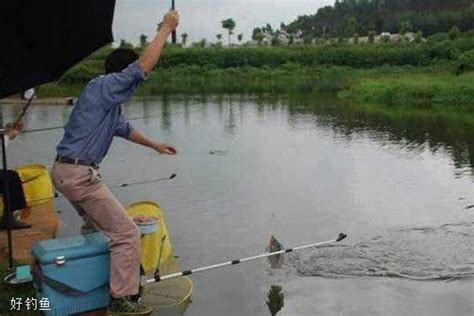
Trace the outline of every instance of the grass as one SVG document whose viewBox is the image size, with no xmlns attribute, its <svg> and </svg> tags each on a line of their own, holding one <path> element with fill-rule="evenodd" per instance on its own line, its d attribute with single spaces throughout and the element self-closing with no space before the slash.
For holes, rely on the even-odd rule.
<svg viewBox="0 0 474 316">
<path fill-rule="evenodd" d="M 433 73 L 412 73 L 408 72 L 403 74 L 381 76 L 376 78 L 365 78 L 354 84 L 348 89 L 339 93 L 339 97 L 363 103 L 380 104 L 391 106 L 397 106 L 402 105 L 418 107 L 445 107 L 450 109 L 474 111 L 474 72 L 467 73 L 459 76 L 445 72 Z"/>
<path fill-rule="evenodd" d="M 204 93 L 211 94 L 246 94 L 299 92 L 303 93 L 319 91 L 330 91 L 335 92 L 347 87 L 351 71 L 349 67 L 326 67 L 322 66 L 316 67 L 304 67 L 298 64 L 289 63 L 277 68 L 265 67 L 261 68 L 251 67 L 242 67 L 221 69 L 211 66 L 186 65 L 169 68 L 160 68 L 152 73 L 144 84 L 138 89 L 137 94 L 142 96 L 168 94 L 199 94 Z M 62 81 L 42 86 L 39 90 L 39 95 L 43 97 L 64 97 L 78 94 L 84 86 L 88 80 L 73 84 L 67 81 Z"/>
</svg>

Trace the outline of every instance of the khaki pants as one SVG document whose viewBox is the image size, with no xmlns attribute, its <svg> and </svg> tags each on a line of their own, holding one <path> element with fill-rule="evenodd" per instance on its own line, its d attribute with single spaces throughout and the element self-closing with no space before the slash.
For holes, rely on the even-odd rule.
<svg viewBox="0 0 474 316">
<path fill-rule="evenodd" d="M 63 194 L 74 206 L 85 219 L 87 224 L 91 224 L 110 239 L 111 262 L 110 267 L 110 292 L 113 297 L 118 298 L 138 294 L 139 288 L 140 260 L 140 236 L 138 228 L 127 215 L 125 210 L 120 203 L 101 181 L 98 171 L 90 167 L 56 162 L 53 167 L 52 174 L 53 182 L 57 190 Z"/>
</svg>

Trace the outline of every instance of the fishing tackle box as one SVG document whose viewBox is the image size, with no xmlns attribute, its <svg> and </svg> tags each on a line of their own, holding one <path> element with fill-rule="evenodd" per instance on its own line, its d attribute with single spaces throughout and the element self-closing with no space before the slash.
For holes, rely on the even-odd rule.
<svg viewBox="0 0 474 316">
<path fill-rule="evenodd" d="M 109 268 L 110 261 L 108 241 L 102 233 L 92 233 L 84 235 L 41 241 L 36 243 L 33 247 L 32 252 L 34 258 L 33 271 L 33 280 L 37 295 L 38 302 L 43 298 L 48 299 L 50 310 L 43 312 L 47 315 L 68 315 L 92 310 L 107 307 L 109 303 Z"/>
</svg>

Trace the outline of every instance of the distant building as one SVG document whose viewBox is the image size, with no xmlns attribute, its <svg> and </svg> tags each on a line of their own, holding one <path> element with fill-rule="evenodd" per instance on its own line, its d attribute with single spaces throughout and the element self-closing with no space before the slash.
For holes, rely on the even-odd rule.
<svg viewBox="0 0 474 316">
<path fill-rule="evenodd" d="M 407 33 L 403 35 L 398 33 L 394 34 L 392 34 L 388 32 L 382 32 L 381 34 L 374 36 L 374 43 L 378 43 L 383 42 L 383 38 L 387 38 L 389 42 L 397 42 L 404 41 L 411 42 L 415 41 L 416 37 L 417 37 L 416 33 L 410 32 Z M 368 36 L 364 36 L 362 37 L 358 37 L 358 42 L 361 43 L 367 43 L 369 42 L 369 38 Z M 350 43 L 355 43 L 357 38 L 353 37 L 348 39 L 349 44 Z"/>
</svg>

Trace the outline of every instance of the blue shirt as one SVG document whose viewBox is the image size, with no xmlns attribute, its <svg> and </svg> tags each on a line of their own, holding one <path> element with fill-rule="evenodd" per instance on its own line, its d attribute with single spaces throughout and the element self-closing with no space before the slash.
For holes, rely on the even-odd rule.
<svg viewBox="0 0 474 316">
<path fill-rule="evenodd" d="M 135 90 L 140 82 L 147 77 L 137 62 L 135 62 L 119 73 L 113 73 L 98 77 L 90 81 L 75 104 L 65 128 L 65 132 L 63 137 L 56 149 L 58 156 L 84 160 L 98 164 L 103 160 L 107 153 L 115 135 L 124 138 L 128 138 L 132 128 L 130 124 L 126 122 L 121 112 L 121 104 L 127 100 Z"/>
</svg>

